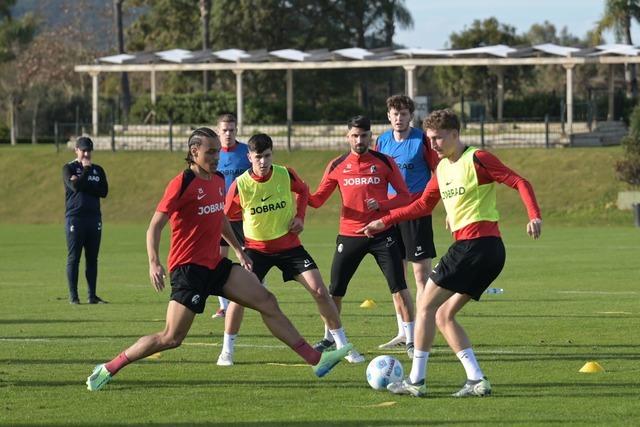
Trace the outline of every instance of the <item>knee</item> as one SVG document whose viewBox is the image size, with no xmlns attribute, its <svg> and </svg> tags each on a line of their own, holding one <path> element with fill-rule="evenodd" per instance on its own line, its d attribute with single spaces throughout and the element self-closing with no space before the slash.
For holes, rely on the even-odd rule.
<svg viewBox="0 0 640 427">
<path fill-rule="evenodd" d="M 313 298 L 318 302 L 322 302 L 329 301 L 331 298 L 327 290 L 324 286 L 323 286 L 318 287 L 318 288 L 310 290 L 310 292 Z"/>
<path fill-rule="evenodd" d="M 436 325 L 437 325 L 439 329 L 443 329 L 453 322 L 453 316 L 448 311 L 441 308 L 436 311 L 435 320 L 436 318 Z"/>
<path fill-rule="evenodd" d="M 182 344 L 184 337 L 180 337 L 166 334 L 162 334 L 160 341 L 162 346 L 166 349 L 171 349 L 179 347 Z"/>
</svg>

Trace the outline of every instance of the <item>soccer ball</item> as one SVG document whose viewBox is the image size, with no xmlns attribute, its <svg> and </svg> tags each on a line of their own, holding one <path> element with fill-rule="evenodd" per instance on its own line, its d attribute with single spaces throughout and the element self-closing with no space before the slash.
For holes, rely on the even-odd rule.
<svg viewBox="0 0 640 427">
<path fill-rule="evenodd" d="M 389 383 L 400 381 L 403 379 L 404 372 L 401 364 L 396 358 L 386 355 L 382 355 L 372 359 L 367 368 L 366 373 L 367 381 L 372 388 L 376 390 L 384 390 Z"/>
</svg>

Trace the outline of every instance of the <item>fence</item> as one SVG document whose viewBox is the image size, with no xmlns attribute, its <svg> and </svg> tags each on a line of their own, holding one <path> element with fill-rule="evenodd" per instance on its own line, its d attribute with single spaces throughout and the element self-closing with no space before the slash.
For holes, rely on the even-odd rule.
<svg viewBox="0 0 640 427">
<path fill-rule="evenodd" d="M 465 123 L 460 138 L 467 144 L 485 148 L 512 147 L 553 147 L 570 145 L 570 139 L 564 128 L 564 123 L 546 118 L 535 121 L 514 120 L 499 122 L 482 121 Z M 169 124 L 143 125 L 131 124 L 125 129 L 122 125 L 116 124 L 106 127 L 99 136 L 93 137 L 95 148 L 99 150 L 156 150 L 185 151 L 188 137 L 194 129 L 200 126 L 216 127 L 214 124 Z M 346 148 L 346 123 L 292 123 L 271 125 L 245 125 L 240 129 L 238 140 L 245 141 L 255 133 L 268 133 L 272 138 L 277 149 L 295 150 L 309 149 L 316 150 L 340 150 Z M 76 132 L 91 129 L 88 125 L 57 124 L 58 134 L 55 141 L 72 147 Z M 371 124 L 374 138 L 390 128 L 388 122 Z M 586 132 L 590 129 L 586 122 L 573 123 L 573 132 Z"/>
</svg>

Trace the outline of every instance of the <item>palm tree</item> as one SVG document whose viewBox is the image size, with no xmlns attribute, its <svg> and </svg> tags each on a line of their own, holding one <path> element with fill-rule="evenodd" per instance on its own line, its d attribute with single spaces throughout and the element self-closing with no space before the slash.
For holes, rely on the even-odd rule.
<svg viewBox="0 0 640 427">
<path fill-rule="evenodd" d="M 605 30 L 613 30 L 617 42 L 623 42 L 629 45 L 633 45 L 631 34 L 631 26 L 632 20 L 640 21 L 640 0 L 605 0 L 605 10 L 602 17 L 597 23 L 594 33 L 594 38 L 600 38 Z M 636 64 L 629 64 L 625 66 L 625 80 L 627 83 L 627 95 L 636 100 L 638 91 Z"/>
</svg>

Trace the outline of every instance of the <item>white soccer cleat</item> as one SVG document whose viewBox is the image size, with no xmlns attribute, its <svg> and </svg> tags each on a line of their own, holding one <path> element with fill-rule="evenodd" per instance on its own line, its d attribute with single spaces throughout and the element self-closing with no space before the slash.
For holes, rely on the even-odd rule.
<svg viewBox="0 0 640 427">
<path fill-rule="evenodd" d="M 380 345 L 379 344 L 378 348 L 385 349 L 389 349 L 401 347 L 405 347 L 406 343 L 406 337 L 404 336 L 396 336 L 388 342 Z"/>
<path fill-rule="evenodd" d="M 219 366 L 231 366 L 234 364 L 233 361 L 233 356 L 231 353 L 227 352 L 222 352 L 219 356 L 216 364 Z"/>
<path fill-rule="evenodd" d="M 356 364 L 361 363 L 365 361 L 365 358 L 359 352 L 354 349 L 353 349 L 344 357 L 349 363 Z"/>
</svg>

